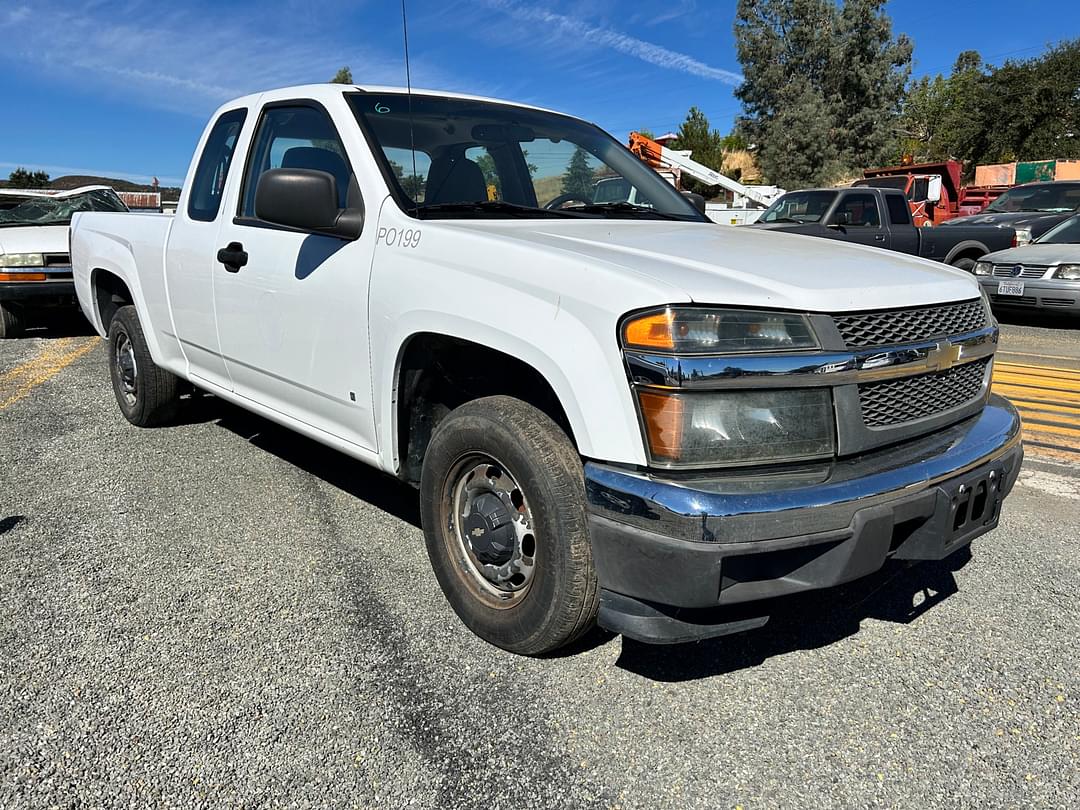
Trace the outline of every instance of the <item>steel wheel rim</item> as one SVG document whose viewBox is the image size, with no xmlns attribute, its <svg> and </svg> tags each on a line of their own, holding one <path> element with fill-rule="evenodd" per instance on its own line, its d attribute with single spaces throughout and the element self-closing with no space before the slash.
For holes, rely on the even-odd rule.
<svg viewBox="0 0 1080 810">
<path fill-rule="evenodd" d="M 124 332 L 119 332 L 114 349 L 115 366 L 117 370 L 117 377 L 120 389 L 119 391 L 128 407 L 132 407 L 136 404 L 138 389 L 137 377 L 138 371 L 133 347 L 128 335 Z"/>
<path fill-rule="evenodd" d="M 447 512 L 444 539 L 462 577 L 476 595 L 492 607 L 505 608 L 518 604 L 529 592 L 537 570 L 537 544 L 534 532 L 535 524 L 525 492 L 505 465 L 488 454 L 469 454 L 455 463 L 449 476 L 445 502 Z M 499 554 L 499 544 L 486 535 L 490 533 L 509 542 L 509 548 Z"/>
</svg>

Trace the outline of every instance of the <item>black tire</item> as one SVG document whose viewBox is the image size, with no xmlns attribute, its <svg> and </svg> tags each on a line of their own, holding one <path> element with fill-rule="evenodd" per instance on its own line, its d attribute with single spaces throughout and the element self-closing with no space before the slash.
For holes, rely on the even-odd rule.
<svg viewBox="0 0 1080 810">
<path fill-rule="evenodd" d="M 473 400 L 449 413 L 438 426 L 425 453 L 421 482 L 421 514 L 428 554 L 440 586 L 457 615 L 478 636 L 503 649 L 525 655 L 541 655 L 572 642 L 593 626 L 598 608 L 599 594 L 587 526 L 582 462 L 568 437 L 550 417 L 528 404 L 504 395 Z M 503 469 L 518 490 L 517 510 L 528 533 L 518 539 L 514 553 L 531 554 L 530 577 L 522 591 L 502 594 L 489 579 L 486 586 L 463 539 L 466 520 L 455 531 L 457 494 L 469 490 L 467 472 L 479 458 L 479 469 L 492 460 L 500 482 Z"/>
<path fill-rule="evenodd" d="M 117 310 L 109 326 L 108 337 L 108 354 L 110 374 L 116 399 L 122 413 L 131 424 L 141 427 L 155 427 L 169 423 L 175 416 L 179 402 L 178 381 L 177 377 L 153 363 L 135 307 L 127 304 Z M 126 356 L 130 347 L 131 369 L 126 368 L 122 357 Z"/>
<path fill-rule="evenodd" d="M 24 334 L 25 324 L 24 311 L 16 304 L 0 302 L 0 339 L 17 338 Z"/>
<path fill-rule="evenodd" d="M 971 273 L 977 260 L 969 257 L 954 259 L 951 265 L 956 268 Z"/>
</svg>

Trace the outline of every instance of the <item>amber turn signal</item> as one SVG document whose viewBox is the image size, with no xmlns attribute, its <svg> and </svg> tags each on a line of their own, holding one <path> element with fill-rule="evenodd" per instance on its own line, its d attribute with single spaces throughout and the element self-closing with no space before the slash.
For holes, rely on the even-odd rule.
<svg viewBox="0 0 1080 810">
<path fill-rule="evenodd" d="M 626 322 L 624 329 L 624 344 L 628 346 L 662 349 L 673 349 L 675 345 L 673 333 L 674 314 L 670 309 L 662 312 L 647 314 Z"/>
<path fill-rule="evenodd" d="M 42 273 L 0 273 L 0 282 L 38 281 L 46 281 L 46 274 Z"/>
<path fill-rule="evenodd" d="M 638 394 L 642 418 L 649 447 L 654 458 L 675 461 L 679 459 L 683 445 L 684 403 L 680 397 L 640 390 Z"/>
</svg>

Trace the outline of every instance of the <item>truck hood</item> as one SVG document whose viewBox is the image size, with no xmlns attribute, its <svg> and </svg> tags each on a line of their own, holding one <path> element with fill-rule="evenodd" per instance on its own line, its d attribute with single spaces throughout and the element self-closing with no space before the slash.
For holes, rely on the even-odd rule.
<svg viewBox="0 0 1080 810">
<path fill-rule="evenodd" d="M 942 223 L 940 227 L 947 227 L 955 225 L 995 225 L 1000 227 L 1021 228 L 1029 228 L 1036 237 L 1058 223 L 1071 216 L 1075 212 L 1059 213 L 1030 212 L 1021 212 L 982 213 L 969 216 L 953 218 Z"/>
<path fill-rule="evenodd" d="M 1080 244 L 1063 244 L 1031 244 L 995 252 L 982 257 L 981 261 L 987 261 L 999 264 L 1007 264 L 1011 263 L 1037 265 L 1047 265 L 1061 263 L 1080 263 Z"/>
<path fill-rule="evenodd" d="M 938 263 L 883 250 L 814 237 L 703 223 L 603 220 L 483 220 L 441 220 L 438 225 L 481 232 L 489 236 L 525 241 L 547 252 L 633 273 L 658 281 L 657 295 L 671 296 L 679 289 L 683 301 L 753 307 L 829 312 L 905 307 L 968 299 L 981 295 L 972 275 Z M 667 297 L 658 303 L 679 303 Z"/>
<path fill-rule="evenodd" d="M 68 253 L 68 236 L 69 226 L 65 225 L 19 226 L 0 227 L 0 253 Z"/>
</svg>

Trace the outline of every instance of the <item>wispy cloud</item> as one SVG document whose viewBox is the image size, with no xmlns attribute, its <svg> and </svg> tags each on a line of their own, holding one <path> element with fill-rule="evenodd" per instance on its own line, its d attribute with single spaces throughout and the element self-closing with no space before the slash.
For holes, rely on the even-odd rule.
<svg viewBox="0 0 1080 810">
<path fill-rule="evenodd" d="M 400 83 L 403 71 L 400 47 L 383 46 L 385 34 L 376 32 L 362 44 L 342 40 L 339 32 L 297 32 L 304 20 L 286 7 L 265 7 L 266 19 L 282 24 L 277 29 L 253 22 L 250 9 L 234 10 L 223 4 L 214 4 L 212 16 L 206 9 L 132 1 L 103 3 L 37 2 L 29 15 L 20 8 L 0 17 L 0 34 L 7 56 L 31 61 L 59 78 L 106 90 L 132 104 L 204 116 L 209 110 L 231 98 L 271 87 L 328 80 L 341 65 L 349 63 L 356 77 L 370 83 Z M 420 65 L 425 76 L 438 76 L 438 70 Z"/>
<path fill-rule="evenodd" d="M 525 6 L 511 0 L 481 0 L 489 8 L 500 11 L 521 22 L 547 26 L 547 34 L 556 33 L 563 38 L 608 48 L 662 68 L 732 85 L 739 85 L 744 78 L 737 73 L 709 65 L 693 57 L 629 35 L 608 27 L 597 25 L 581 19 L 540 8 Z"/>
</svg>

